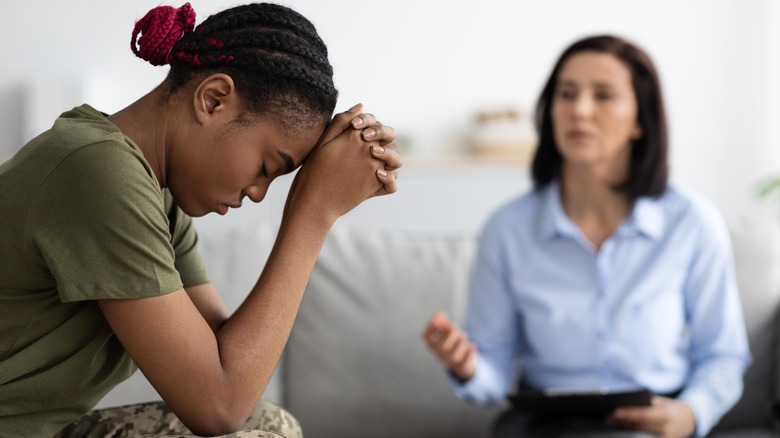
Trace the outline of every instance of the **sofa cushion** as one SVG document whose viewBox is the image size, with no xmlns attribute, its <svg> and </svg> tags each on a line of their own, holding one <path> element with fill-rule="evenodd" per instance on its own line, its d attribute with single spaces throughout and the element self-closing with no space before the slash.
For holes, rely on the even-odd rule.
<svg viewBox="0 0 780 438">
<path fill-rule="evenodd" d="M 730 229 L 732 243 L 734 250 L 737 278 L 753 361 L 745 376 L 745 389 L 739 402 L 722 420 L 715 430 L 727 430 L 746 427 L 768 427 L 771 423 L 769 408 L 769 400 L 778 395 L 777 389 L 778 377 L 777 371 L 779 350 L 778 345 L 778 312 L 780 308 L 780 237 L 774 220 L 770 223 L 743 220 L 731 223 Z"/>
<path fill-rule="evenodd" d="M 421 338 L 421 333 L 432 312 L 440 309 L 449 313 L 457 320 L 462 320 L 468 292 L 468 278 L 476 242 L 472 235 L 334 229 L 327 239 L 313 272 L 287 347 L 284 367 L 285 405 L 299 420 L 307 437 L 421 437 L 486 436 L 492 419 L 499 410 L 470 405 L 454 396 L 442 367 L 428 351 Z"/>
</svg>

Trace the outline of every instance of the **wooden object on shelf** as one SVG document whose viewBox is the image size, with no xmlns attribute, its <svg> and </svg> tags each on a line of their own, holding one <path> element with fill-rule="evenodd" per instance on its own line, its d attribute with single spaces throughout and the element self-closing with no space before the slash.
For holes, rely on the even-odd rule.
<svg viewBox="0 0 780 438">
<path fill-rule="evenodd" d="M 523 111 L 515 109 L 503 109 L 505 110 L 486 111 L 480 112 L 476 115 L 470 138 L 470 149 L 473 154 L 482 157 L 488 157 L 496 159 L 509 159 L 527 164 L 531 162 L 536 147 L 537 137 L 529 114 Z"/>
</svg>

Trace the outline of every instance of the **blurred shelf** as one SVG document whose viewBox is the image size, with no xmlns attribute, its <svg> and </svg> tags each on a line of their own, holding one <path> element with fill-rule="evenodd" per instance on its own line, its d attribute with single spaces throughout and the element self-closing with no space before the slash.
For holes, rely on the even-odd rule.
<svg viewBox="0 0 780 438">
<path fill-rule="evenodd" d="M 403 155 L 404 167 L 409 168 L 439 168 L 443 169 L 454 168 L 500 168 L 529 169 L 530 163 L 525 159 L 518 157 L 514 157 L 467 155 L 460 155 L 438 156 L 432 157 L 427 156 Z"/>
</svg>

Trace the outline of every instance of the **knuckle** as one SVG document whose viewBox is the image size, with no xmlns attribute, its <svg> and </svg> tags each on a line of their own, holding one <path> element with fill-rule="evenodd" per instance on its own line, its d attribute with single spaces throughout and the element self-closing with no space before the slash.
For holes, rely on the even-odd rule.
<svg viewBox="0 0 780 438">
<path fill-rule="evenodd" d="M 350 122 L 354 117 L 355 119 L 355 115 L 351 113 L 339 113 L 334 116 L 334 121 L 336 121 L 342 123 L 346 123 Z"/>
<path fill-rule="evenodd" d="M 388 139 L 392 138 L 392 130 L 388 129 L 388 127 L 383 125 L 378 124 L 374 126 L 374 128 L 377 132 L 377 136 L 382 138 L 384 139 Z"/>
</svg>

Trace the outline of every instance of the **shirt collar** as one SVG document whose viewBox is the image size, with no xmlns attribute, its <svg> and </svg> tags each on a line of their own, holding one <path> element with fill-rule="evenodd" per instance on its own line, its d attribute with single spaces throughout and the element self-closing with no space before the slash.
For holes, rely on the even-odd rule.
<svg viewBox="0 0 780 438">
<path fill-rule="evenodd" d="M 551 239 L 555 237 L 564 236 L 574 237 L 579 233 L 576 227 L 566 215 L 563 209 L 560 197 L 559 185 L 557 181 L 554 181 L 539 189 L 537 195 L 539 197 L 540 213 L 537 217 L 537 231 L 539 236 L 544 239 Z"/>
<path fill-rule="evenodd" d="M 559 185 L 556 180 L 537 190 L 539 199 L 540 213 L 537 217 L 536 229 L 539 236 L 544 239 L 551 239 L 555 237 L 577 237 L 580 233 L 576 226 L 565 213 L 561 204 Z M 661 238 L 664 226 L 664 218 L 662 208 L 658 200 L 641 196 L 635 203 L 630 214 L 618 228 L 616 235 L 626 236 L 638 233 L 653 239 Z"/>
<path fill-rule="evenodd" d="M 662 235 L 665 223 L 662 207 L 657 199 L 646 197 L 639 197 L 636 201 L 630 214 L 619 228 L 617 232 L 621 234 L 626 233 L 638 233 L 646 236 L 652 239 L 659 239 Z"/>
</svg>

